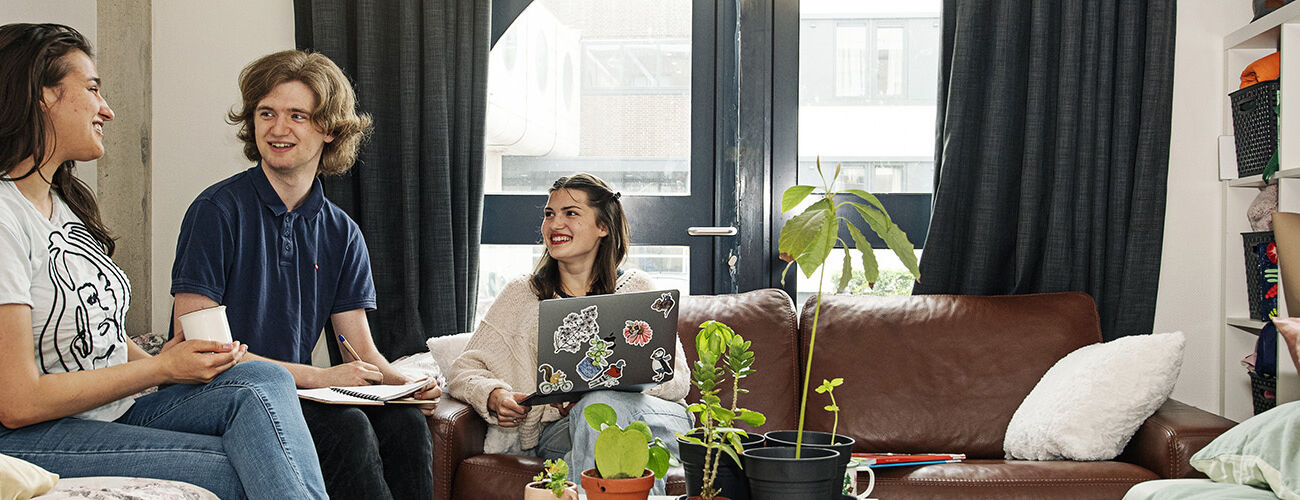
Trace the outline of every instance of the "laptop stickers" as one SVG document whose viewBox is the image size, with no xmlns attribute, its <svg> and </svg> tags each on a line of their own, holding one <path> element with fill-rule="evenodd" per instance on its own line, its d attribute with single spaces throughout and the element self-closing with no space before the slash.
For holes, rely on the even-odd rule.
<svg viewBox="0 0 1300 500">
<path fill-rule="evenodd" d="M 592 305 L 584 308 L 579 312 L 571 312 L 563 319 L 563 324 L 554 331 L 554 345 L 556 355 L 562 351 L 576 353 L 588 340 L 599 336 L 599 327 L 597 322 L 598 314 L 598 305 Z"/>
<path fill-rule="evenodd" d="M 646 321 L 640 320 L 626 320 L 623 332 L 623 337 L 628 344 L 639 347 L 643 347 L 650 342 L 653 336 L 653 331 L 650 325 Z"/>
<path fill-rule="evenodd" d="M 586 391 L 604 389 L 639 391 L 671 379 L 675 353 L 678 292 L 674 290 L 655 291 L 557 299 L 542 301 L 539 310 L 537 376 L 537 391 L 522 403 L 533 404 L 577 400 Z"/>
<path fill-rule="evenodd" d="M 666 292 L 661 294 L 659 298 L 656 299 L 651 306 L 652 310 L 663 314 L 664 318 L 668 317 L 669 313 L 675 305 L 675 301 L 671 293 Z"/>
</svg>

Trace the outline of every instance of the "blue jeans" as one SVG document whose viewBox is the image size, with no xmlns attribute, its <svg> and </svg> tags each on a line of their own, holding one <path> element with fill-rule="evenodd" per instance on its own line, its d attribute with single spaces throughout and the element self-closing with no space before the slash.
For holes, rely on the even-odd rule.
<svg viewBox="0 0 1300 500">
<path fill-rule="evenodd" d="M 11 430 L 0 427 L 0 452 L 26 460 L 64 477 L 105 476 L 133 476 L 183 481 L 209 489 L 223 499 L 250 498 L 327 498 L 313 443 L 300 411 L 292 377 L 284 368 L 271 363 L 254 361 L 238 364 L 204 385 L 173 385 L 137 399 L 129 411 L 113 422 L 63 418 Z"/>
<path fill-rule="evenodd" d="M 595 467 L 594 444 L 599 432 L 591 427 L 582 416 L 586 407 L 594 403 L 604 403 L 609 405 L 617 412 L 619 425 L 625 427 L 632 421 L 641 420 L 649 426 L 653 435 L 661 439 L 674 457 L 678 456 L 678 444 L 675 437 L 677 433 L 686 433 L 692 426 L 692 422 L 685 408 L 677 403 L 639 393 L 603 390 L 586 393 L 571 409 L 569 415 L 549 424 L 543 429 L 537 446 L 529 451 L 535 456 L 546 459 L 563 458 L 570 468 L 570 480 L 581 487 L 580 473 Z M 656 478 L 651 495 L 665 495 L 665 480 Z M 577 425 L 571 425 L 572 419 L 576 419 Z"/>
</svg>

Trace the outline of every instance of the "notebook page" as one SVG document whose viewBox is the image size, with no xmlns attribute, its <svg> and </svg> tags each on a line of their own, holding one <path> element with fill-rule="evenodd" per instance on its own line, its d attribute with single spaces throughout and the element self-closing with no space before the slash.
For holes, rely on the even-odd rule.
<svg viewBox="0 0 1300 500">
<path fill-rule="evenodd" d="M 355 394 L 359 394 L 371 397 L 375 400 L 386 401 L 410 395 L 427 385 L 428 379 L 424 378 L 407 384 L 401 385 L 377 385 L 331 388 L 332 389 L 342 389 Z"/>
</svg>

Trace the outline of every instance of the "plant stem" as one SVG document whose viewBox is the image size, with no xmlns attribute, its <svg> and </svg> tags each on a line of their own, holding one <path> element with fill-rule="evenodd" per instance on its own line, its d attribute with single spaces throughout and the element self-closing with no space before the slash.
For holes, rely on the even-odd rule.
<svg viewBox="0 0 1300 500">
<path fill-rule="evenodd" d="M 709 494 L 713 488 L 713 475 L 709 473 L 711 462 L 716 464 L 718 452 L 713 449 L 714 435 L 712 421 L 712 411 L 706 408 L 703 414 L 708 415 L 703 419 L 705 430 L 705 459 L 702 470 L 704 476 L 702 481 L 701 496 L 708 498 L 713 498 Z"/>
<path fill-rule="evenodd" d="M 809 382 L 811 378 L 811 369 L 816 335 L 820 310 L 820 304 L 822 296 L 822 288 L 824 281 L 825 265 L 822 265 L 819 274 L 819 278 L 816 304 L 814 314 L 814 320 L 810 335 L 808 354 L 804 376 L 796 441 L 796 459 L 801 458 L 801 449 L 806 410 L 806 404 Z"/>
<path fill-rule="evenodd" d="M 835 441 L 838 423 L 838 409 L 833 412 L 833 425 L 830 440 L 832 446 L 836 444 Z M 831 400 L 832 406 L 838 408 L 837 404 L 833 395 L 833 389 L 828 392 Z"/>
</svg>

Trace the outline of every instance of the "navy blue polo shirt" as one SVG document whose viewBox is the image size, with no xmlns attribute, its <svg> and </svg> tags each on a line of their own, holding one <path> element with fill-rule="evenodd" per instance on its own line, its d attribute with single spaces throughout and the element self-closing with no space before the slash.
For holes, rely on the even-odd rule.
<svg viewBox="0 0 1300 500">
<path fill-rule="evenodd" d="M 368 251 L 358 225 L 343 211 L 324 197 L 320 179 L 315 179 L 307 197 L 298 209 L 289 211 L 274 190 L 259 164 L 205 189 L 189 207 L 182 224 L 173 266 L 171 293 L 196 293 L 226 306 L 233 338 L 247 344 L 251 352 L 277 360 L 310 364 L 311 352 L 331 314 L 358 309 L 375 309 L 376 301 Z"/>
</svg>

